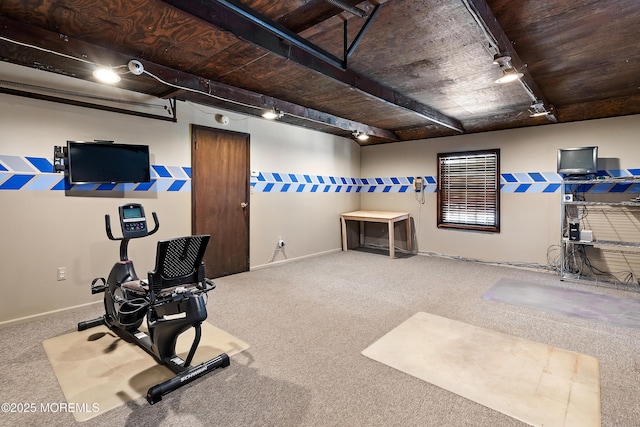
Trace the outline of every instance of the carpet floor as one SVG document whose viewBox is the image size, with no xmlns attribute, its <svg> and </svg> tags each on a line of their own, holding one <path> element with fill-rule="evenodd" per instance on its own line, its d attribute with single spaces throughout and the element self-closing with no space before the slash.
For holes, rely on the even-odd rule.
<svg viewBox="0 0 640 427">
<path fill-rule="evenodd" d="M 639 293 L 562 281 L 553 274 L 425 256 L 392 259 L 384 255 L 352 251 L 331 253 L 216 279 L 217 288 L 210 293 L 208 322 L 251 345 L 248 349 L 231 357 L 231 364 L 164 397 L 158 404 L 151 406 L 142 397 L 80 424 L 69 412 L 54 404 L 66 401 L 44 351 L 42 341 L 74 331 L 78 321 L 95 318 L 101 314 L 101 303 L 59 313 L 33 321 L 0 329 L 0 403 L 10 403 L 9 410 L 0 414 L 0 425 L 29 426 L 228 426 L 522 426 L 526 424 L 500 412 L 363 356 L 362 351 L 419 311 L 493 331 L 591 356 L 600 363 L 601 425 L 615 427 L 637 426 L 640 419 L 640 330 L 481 298 L 501 278 L 638 300 Z M 36 411 L 26 412 L 24 404 L 34 403 Z"/>
</svg>

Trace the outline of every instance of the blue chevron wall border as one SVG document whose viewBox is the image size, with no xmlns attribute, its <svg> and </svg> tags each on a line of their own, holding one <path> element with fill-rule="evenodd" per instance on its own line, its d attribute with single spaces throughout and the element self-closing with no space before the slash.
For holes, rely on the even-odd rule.
<svg viewBox="0 0 640 427">
<path fill-rule="evenodd" d="M 66 181 L 63 174 L 53 172 L 53 165 L 47 158 L 0 155 L 0 190 L 15 191 L 128 191 L 155 192 L 191 192 L 191 167 L 152 165 L 150 173 L 152 178 L 149 183 L 128 184 L 71 184 Z"/>
<path fill-rule="evenodd" d="M 0 155 L 0 191 L 60 191 L 64 190 L 85 191 L 191 192 L 191 167 L 152 165 L 150 182 L 135 184 L 82 184 L 72 185 L 66 182 L 62 174 L 53 172 L 53 166 L 50 159 L 39 157 Z M 259 172 L 256 176 L 252 176 L 250 183 L 253 192 L 259 193 L 412 193 L 414 177 L 384 177 L 362 178 L 270 172 Z M 560 193 L 562 177 L 554 172 L 528 172 L 524 173 L 501 173 L 501 193 L 529 194 L 534 193 Z M 612 178 L 621 177 L 638 177 L 638 183 L 601 183 L 581 187 L 585 192 L 617 192 L 640 193 L 640 168 L 633 169 L 600 171 L 599 175 Z M 436 193 L 436 176 L 422 176 L 425 183 L 425 193 Z"/>
<path fill-rule="evenodd" d="M 355 178 L 262 172 L 251 178 L 251 185 L 254 192 L 319 192 L 400 193 L 413 192 L 413 185 L 414 177 Z M 562 177 L 554 172 L 530 172 L 526 173 L 501 173 L 501 192 L 521 194 L 528 193 L 559 193 L 561 189 Z M 640 169 L 628 169 L 630 170 L 601 171 L 601 175 L 611 177 L 639 177 L 638 184 L 599 184 L 588 188 L 584 187 L 585 191 L 608 192 L 623 192 L 636 193 L 640 192 Z M 436 176 L 423 176 L 425 192 L 435 193 L 437 189 Z"/>
</svg>

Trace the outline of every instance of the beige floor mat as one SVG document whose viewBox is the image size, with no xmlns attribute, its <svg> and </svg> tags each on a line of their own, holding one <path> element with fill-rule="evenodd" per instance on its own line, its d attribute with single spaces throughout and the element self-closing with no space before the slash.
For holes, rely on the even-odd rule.
<svg viewBox="0 0 640 427">
<path fill-rule="evenodd" d="M 85 421 L 130 401 L 146 395 L 148 388 L 174 376 L 169 369 L 159 364 L 149 355 L 137 345 L 125 342 L 103 325 L 80 332 L 75 332 L 43 341 L 44 348 L 68 403 L 73 404 L 73 414 L 77 421 Z M 192 366 L 211 359 L 224 352 L 231 356 L 248 348 L 247 344 L 207 322 L 203 322 L 201 340 L 193 360 Z M 181 335 L 176 346 L 177 354 L 185 358 L 194 337 L 193 328 Z"/>
<path fill-rule="evenodd" d="M 600 426 L 600 406 L 599 363 L 595 358 L 544 344 L 538 343 L 426 313 L 419 312 L 385 335 L 361 353 L 365 356 L 529 424 L 537 426 L 574 426 L 579 427 Z"/>
</svg>

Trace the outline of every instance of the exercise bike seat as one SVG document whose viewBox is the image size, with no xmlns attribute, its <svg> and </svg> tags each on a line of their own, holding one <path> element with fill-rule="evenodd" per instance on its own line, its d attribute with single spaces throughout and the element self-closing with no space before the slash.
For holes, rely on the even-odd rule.
<svg viewBox="0 0 640 427">
<path fill-rule="evenodd" d="M 202 261 L 210 235 L 195 235 L 159 241 L 157 245 L 156 264 L 154 270 L 148 272 L 148 280 L 133 280 L 122 283 L 122 288 L 136 295 L 151 298 L 152 293 L 156 300 L 186 291 L 208 291 L 215 288 L 214 283 L 204 277 L 204 265 Z M 153 282 L 153 286 L 148 285 Z"/>
<path fill-rule="evenodd" d="M 204 265 L 202 261 L 210 236 L 206 235 L 195 235 L 159 241 L 157 245 L 156 262 L 155 268 L 148 273 L 148 283 L 147 288 L 152 304 L 155 300 L 165 298 L 172 295 L 182 288 L 196 293 L 209 291 L 215 287 L 212 282 L 206 279 Z M 141 282 L 139 286 L 144 289 L 145 285 Z"/>
<path fill-rule="evenodd" d="M 147 296 L 149 292 L 148 284 L 143 280 L 131 280 L 133 281 L 128 281 L 121 284 L 122 288 L 139 296 Z"/>
<path fill-rule="evenodd" d="M 143 280 L 135 280 L 122 283 L 122 288 L 138 296 L 145 297 L 149 297 L 149 287 L 147 282 Z M 161 299 L 172 295 L 176 293 L 182 293 L 188 291 L 193 291 L 195 290 L 200 291 L 204 290 L 194 283 L 184 285 L 171 287 L 167 288 L 163 288 L 156 296 L 157 299 Z M 206 291 L 213 290 L 215 286 L 212 281 L 205 279 L 205 282 L 207 286 Z"/>
</svg>

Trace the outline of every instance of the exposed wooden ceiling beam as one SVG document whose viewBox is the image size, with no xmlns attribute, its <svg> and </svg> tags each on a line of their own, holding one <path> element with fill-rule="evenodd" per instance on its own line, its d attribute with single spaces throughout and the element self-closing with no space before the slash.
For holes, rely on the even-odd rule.
<svg viewBox="0 0 640 427">
<path fill-rule="evenodd" d="M 284 113 L 306 120 L 331 126 L 346 131 L 358 131 L 389 141 L 399 140 L 394 132 L 347 119 L 258 93 L 234 87 L 147 61 L 140 60 L 146 70 L 173 86 L 157 87 L 162 83 L 147 76 L 124 75 L 122 81 L 122 88 L 161 97 L 175 97 L 181 100 L 191 100 L 206 105 L 224 106 L 231 111 L 234 104 L 254 108 L 259 116 L 260 110 L 274 106 Z M 129 55 L 107 49 L 53 32 L 25 24 L 0 15 L 0 27 L 2 31 L 0 42 L 12 44 L 15 48 L 3 49 L 3 57 L 22 65 L 89 80 L 93 69 L 90 63 L 116 65 L 128 63 L 133 58 Z M 210 95 L 216 95 L 217 102 L 206 102 L 206 98 L 215 99 Z M 40 49 L 28 48 L 27 45 L 36 46 Z M 33 51 L 34 56 L 28 54 L 29 49 Z"/>
<path fill-rule="evenodd" d="M 170 94 L 181 100 L 193 100 L 194 96 L 200 100 L 207 97 L 226 103 L 227 107 L 234 104 L 246 107 L 254 107 L 257 116 L 267 109 L 274 108 L 288 115 L 341 129 L 348 132 L 359 131 L 389 141 L 398 141 L 397 135 L 390 130 L 379 128 L 350 120 L 283 100 L 196 76 L 141 60 L 146 70 L 166 82 L 179 82 L 179 86 L 184 89 L 177 88 Z"/>
<path fill-rule="evenodd" d="M 459 121 L 376 82 L 345 68 L 342 60 L 318 47 L 281 25 L 259 14 L 235 0 L 213 0 L 209 2 L 202 2 L 198 0 L 162 0 L 177 8 L 220 29 L 231 33 L 243 40 L 349 86 L 388 104 L 409 110 L 434 123 L 461 132 L 465 130 Z"/>
</svg>

